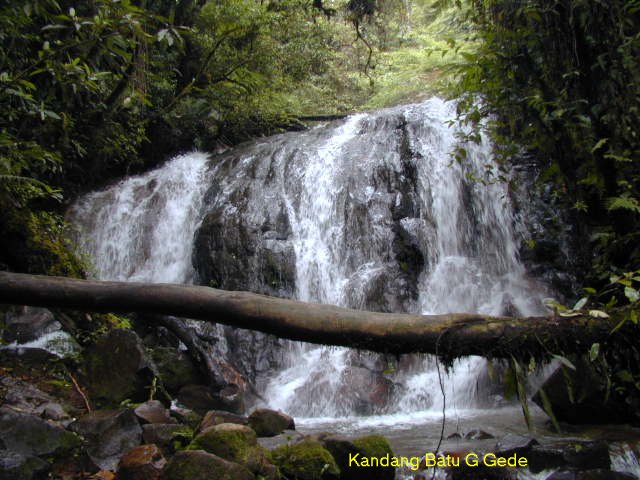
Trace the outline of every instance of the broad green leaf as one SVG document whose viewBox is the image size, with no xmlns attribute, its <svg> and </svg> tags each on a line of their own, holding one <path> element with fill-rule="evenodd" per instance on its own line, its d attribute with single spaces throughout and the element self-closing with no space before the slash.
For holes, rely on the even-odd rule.
<svg viewBox="0 0 640 480">
<path fill-rule="evenodd" d="M 606 144 L 608 140 L 608 138 L 602 138 L 597 142 L 593 148 L 592 147 L 591 153 L 595 153 L 595 152 Z"/>
<path fill-rule="evenodd" d="M 562 363 L 565 366 L 573 370 L 577 370 L 575 366 L 570 360 L 565 357 L 561 355 L 553 354 L 552 357 L 556 359 Z"/>
<path fill-rule="evenodd" d="M 600 344 L 598 343 L 594 343 L 591 347 L 589 354 L 590 361 L 593 362 L 598 357 L 600 350 Z"/>
<path fill-rule="evenodd" d="M 588 300 L 588 297 L 584 297 L 579 300 L 576 303 L 573 308 L 573 310 L 579 310 L 583 308 L 586 304 Z"/>
<path fill-rule="evenodd" d="M 630 286 L 626 286 L 624 291 L 625 295 L 630 302 L 633 303 L 637 302 L 640 298 L 640 295 L 638 291 Z"/>
<path fill-rule="evenodd" d="M 632 211 L 636 213 L 640 213 L 640 204 L 636 198 L 628 195 L 622 195 L 624 196 L 613 197 L 609 198 L 607 207 L 609 211 L 617 210 L 622 209 Z"/>
</svg>

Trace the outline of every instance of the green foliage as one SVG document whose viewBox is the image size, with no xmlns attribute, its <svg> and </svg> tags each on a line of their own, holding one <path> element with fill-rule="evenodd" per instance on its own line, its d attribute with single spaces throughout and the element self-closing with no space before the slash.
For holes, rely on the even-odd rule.
<svg viewBox="0 0 640 480">
<path fill-rule="evenodd" d="M 625 269 L 637 267 L 640 261 L 638 234 L 640 230 L 640 209 L 638 201 L 640 138 L 637 134 L 637 126 L 640 122 L 640 65 L 636 59 L 640 44 L 640 13 L 635 0 L 614 0 L 610 2 L 589 2 L 581 0 L 527 0 L 523 2 L 492 0 L 471 2 L 466 19 L 475 26 L 469 38 L 477 44 L 477 50 L 464 53 L 465 62 L 460 65 L 461 82 L 457 91 L 462 97 L 461 108 L 469 125 L 479 125 L 478 118 L 486 118 L 504 162 L 523 147 L 532 152 L 568 206 L 574 206 L 578 226 L 585 235 L 596 235 L 584 253 L 585 258 L 593 258 L 591 276 L 600 277 L 614 266 Z"/>
</svg>

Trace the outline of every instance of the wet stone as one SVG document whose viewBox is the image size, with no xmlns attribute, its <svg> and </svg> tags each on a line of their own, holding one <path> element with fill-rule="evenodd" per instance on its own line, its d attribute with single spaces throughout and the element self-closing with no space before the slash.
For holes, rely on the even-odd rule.
<svg viewBox="0 0 640 480">
<path fill-rule="evenodd" d="M 150 400 L 136 407 L 134 411 L 139 420 L 143 423 L 158 423 L 162 424 L 171 423 L 175 421 L 170 417 L 169 412 L 159 400 Z"/>
<path fill-rule="evenodd" d="M 85 440 L 87 453 L 96 466 L 105 470 L 114 470 L 125 451 L 140 444 L 142 439 L 142 430 L 132 409 L 111 410 L 95 411 L 85 415 L 69 426 L 71 430 L 83 436 Z"/>
<path fill-rule="evenodd" d="M 166 460 L 159 448 L 155 445 L 151 444 L 149 445 L 142 445 L 127 451 L 122 457 L 118 466 L 117 480 L 158 480 L 166 463 Z"/>
<path fill-rule="evenodd" d="M 30 455 L 24 455 L 19 453 L 6 450 L 0 450 L 0 479 L 5 480 L 38 480 L 47 478 L 50 466 L 47 462 L 37 457 Z"/>
<path fill-rule="evenodd" d="M 292 417 L 282 412 L 263 408 L 254 410 L 249 416 L 248 421 L 249 426 L 254 430 L 259 437 L 266 437 L 275 436 L 281 433 L 285 430 L 295 430 L 295 423 Z"/>
</svg>

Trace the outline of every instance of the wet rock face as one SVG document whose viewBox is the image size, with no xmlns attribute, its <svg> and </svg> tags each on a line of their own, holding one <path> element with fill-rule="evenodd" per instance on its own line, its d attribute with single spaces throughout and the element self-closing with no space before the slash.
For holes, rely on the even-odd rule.
<svg viewBox="0 0 640 480">
<path fill-rule="evenodd" d="M 579 231 L 575 217 L 560 203 L 555 192 L 555 187 L 549 182 L 539 185 L 541 173 L 534 159 L 524 157 L 516 160 L 512 169 L 518 186 L 511 196 L 514 206 L 526 229 L 520 251 L 520 259 L 532 275 L 541 279 L 563 297 L 572 297 L 581 286 L 581 278 L 584 274 L 587 258 L 584 237 Z"/>
<path fill-rule="evenodd" d="M 372 415 L 378 413 L 384 412 L 395 392 L 396 387 L 394 383 L 377 372 L 372 371 L 361 367 L 349 366 L 343 371 L 341 382 L 343 386 L 340 392 L 344 402 L 352 405 L 353 411 L 358 415 Z"/>
<path fill-rule="evenodd" d="M 8 342 L 26 343 L 35 340 L 43 335 L 57 331 L 61 329 L 60 323 L 56 321 L 52 312 L 43 308 L 21 306 L 11 308 L 5 317 L 5 329 L 3 335 L 3 339 Z"/>
<path fill-rule="evenodd" d="M 263 212 L 254 216 L 240 215 L 229 216 L 225 214 L 227 207 L 221 205 L 206 215 L 195 237 L 194 265 L 203 284 L 227 290 L 247 290 L 272 296 L 289 298 L 294 295 L 295 285 L 295 254 L 293 245 L 289 238 L 291 234 L 287 213 L 282 204 L 274 209 L 265 204 Z M 234 206 L 241 212 L 242 206 Z"/>
</svg>

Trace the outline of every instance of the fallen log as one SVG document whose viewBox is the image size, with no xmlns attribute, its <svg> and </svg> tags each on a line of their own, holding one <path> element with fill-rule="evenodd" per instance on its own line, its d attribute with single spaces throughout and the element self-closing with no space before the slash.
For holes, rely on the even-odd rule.
<svg viewBox="0 0 640 480">
<path fill-rule="evenodd" d="M 624 310 L 611 312 L 611 318 L 596 318 L 587 314 L 570 317 L 551 316 L 518 318 L 466 313 L 427 315 L 370 312 L 271 297 L 244 292 L 218 290 L 202 286 L 101 281 L 0 272 L 0 303 L 64 308 L 92 312 L 135 312 L 179 316 L 264 332 L 284 338 L 319 344 L 342 346 L 394 354 L 420 352 L 436 354 L 447 360 L 462 356 L 479 355 L 491 358 L 506 358 L 545 357 L 558 353 L 586 353 L 594 342 L 606 342 L 612 330 L 628 312 Z M 627 338 L 631 329 L 637 335 L 637 327 L 627 321 L 625 327 L 618 331 L 617 336 Z"/>
</svg>

